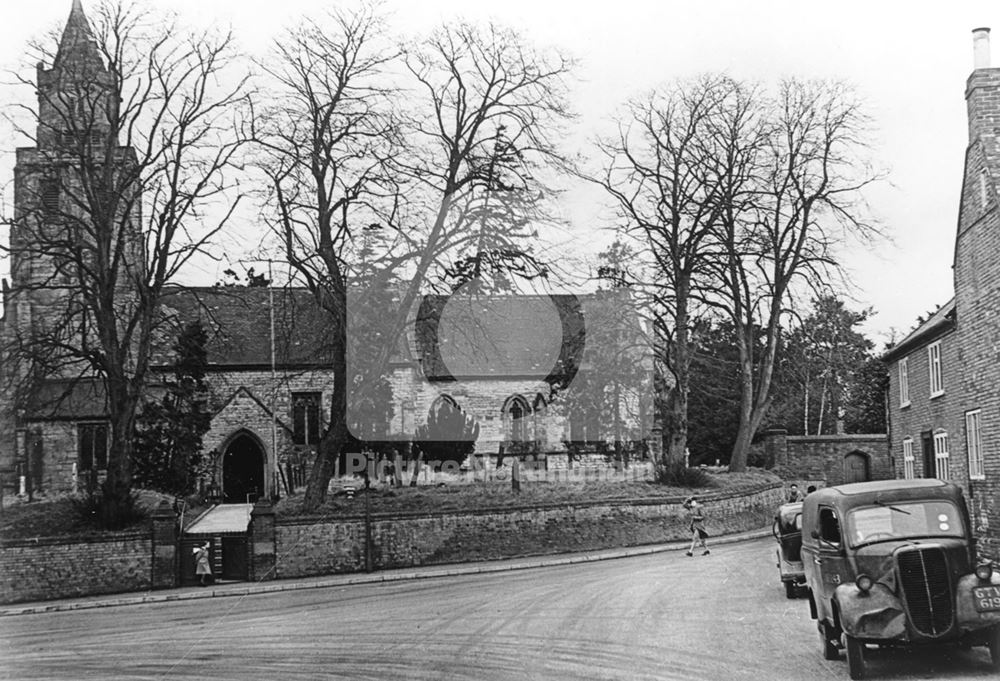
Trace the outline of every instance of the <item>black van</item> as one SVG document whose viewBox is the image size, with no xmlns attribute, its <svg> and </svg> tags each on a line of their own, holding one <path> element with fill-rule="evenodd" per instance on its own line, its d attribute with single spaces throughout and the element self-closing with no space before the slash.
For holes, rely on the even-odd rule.
<svg viewBox="0 0 1000 681">
<path fill-rule="evenodd" d="M 802 556 L 812 616 L 817 620 L 825 659 L 838 659 L 840 648 L 846 648 L 850 678 L 864 678 L 866 644 L 907 645 L 947 641 L 989 646 L 993 670 L 1000 671 L 1000 576 L 989 562 L 977 563 L 967 508 L 960 487 L 939 480 L 925 479 L 857 483 L 822 489 L 809 495 L 802 504 Z"/>
</svg>

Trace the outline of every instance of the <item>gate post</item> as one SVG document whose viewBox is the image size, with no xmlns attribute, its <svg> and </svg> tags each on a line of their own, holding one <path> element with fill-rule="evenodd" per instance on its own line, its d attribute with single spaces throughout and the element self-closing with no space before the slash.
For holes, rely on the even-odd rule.
<svg viewBox="0 0 1000 681">
<path fill-rule="evenodd" d="M 178 526 L 177 515 L 167 500 L 163 500 L 151 515 L 152 525 L 151 531 L 152 537 L 152 553 L 151 588 L 155 589 L 164 588 L 170 588 L 178 586 Z"/>
<path fill-rule="evenodd" d="M 276 541 L 275 512 L 272 504 L 265 499 L 256 503 L 252 510 L 249 536 L 250 580 L 255 581 L 271 580 L 275 578 L 276 558 Z"/>
</svg>

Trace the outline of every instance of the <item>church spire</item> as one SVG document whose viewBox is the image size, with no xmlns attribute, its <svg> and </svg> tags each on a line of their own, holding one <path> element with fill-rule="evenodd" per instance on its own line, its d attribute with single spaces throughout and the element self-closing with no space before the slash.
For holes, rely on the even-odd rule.
<svg viewBox="0 0 1000 681">
<path fill-rule="evenodd" d="M 54 66 L 59 66 L 69 62 L 75 62 L 81 65 L 104 67 L 94 34 L 84 11 L 82 0 L 73 0 L 71 10 L 65 27 L 63 31 L 59 46 L 54 62 Z"/>
</svg>

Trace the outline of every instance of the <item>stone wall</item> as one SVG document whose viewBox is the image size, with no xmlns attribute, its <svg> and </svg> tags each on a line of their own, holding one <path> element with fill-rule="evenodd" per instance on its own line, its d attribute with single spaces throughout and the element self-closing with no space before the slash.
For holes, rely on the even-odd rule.
<svg viewBox="0 0 1000 681">
<path fill-rule="evenodd" d="M 769 466 L 779 466 L 783 468 L 783 474 L 821 486 L 831 486 L 845 483 L 845 459 L 852 454 L 859 453 L 867 457 L 870 480 L 892 479 L 894 475 L 887 434 L 847 434 L 816 436 L 789 436 L 784 429 L 773 429 L 764 432 L 758 439 L 753 448 L 754 453 Z"/>
<path fill-rule="evenodd" d="M 382 569 L 609 548 L 682 540 L 690 537 L 680 497 L 566 505 L 552 505 L 446 513 L 375 515 L 372 526 L 374 568 Z M 279 519 L 275 529 L 275 574 L 279 579 L 364 570 L 365 522 L 361 516 L 321 522 L 310 519 Z M 714 536 L 768 526 L 783 496 L 781 486 L 771 485 L 744 491 L 703 495 L 708 517 L 707 527 Z"/>
<path fill-rule="evenodd" d="M 69 537 L 23 540 L 7 540 L 0 542 L 0 602 L 28 601 L 150 589 L 153 569 L 153 541 L 148 531 L 89 538 Z"/>
</svg>

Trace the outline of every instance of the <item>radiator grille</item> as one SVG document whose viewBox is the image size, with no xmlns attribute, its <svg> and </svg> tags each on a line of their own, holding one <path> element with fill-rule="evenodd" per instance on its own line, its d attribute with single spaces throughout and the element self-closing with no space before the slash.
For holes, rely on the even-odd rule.
<svg viewBox="0 0 1000 681">
<path fill-rule="evenodd" d="M 897 558 L 902 586 L 912 626 L 921 634 L 934 637 L 942 635 L 950 629 L 953 619 L 953 601 L 946 556 L 941 548 L 928 548 L 908 551 L 899 553 Z"/>
</svg>

